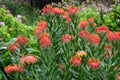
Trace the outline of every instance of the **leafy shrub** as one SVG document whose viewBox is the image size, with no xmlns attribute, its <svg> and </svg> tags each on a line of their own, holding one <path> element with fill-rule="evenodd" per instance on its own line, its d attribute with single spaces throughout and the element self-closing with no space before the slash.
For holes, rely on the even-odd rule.
<svg viewBox="0 0 120 80">
<path fill-rule="evenodd" d="M 104 16 L 104 21 L 105 25 L 107 25 L 111 30 L 120 31 L 120 6 L 116 6 L 112 8 L 114 9 L 111 11 L 111 12 Z"/>
<path fill-rule="evenodd" d="M 1 21 L 5 23 L 5 26 L 0 27 L 0 37 L 4 39 L 4 41 L 9 41 L 11 38 L 16 37 L 19 35 L 31 36 L 29 35 L 33 34 L 29 32 L 31 32 L 33 28 L 29 26 L 27 26 L 19 22 L 16 18 L 9 14 L 7 12 L 5 9 L 1 8 L 0 11 L 0 21 Z M 31 34 L 28 34 L 29 33 Z"/>
</svg>

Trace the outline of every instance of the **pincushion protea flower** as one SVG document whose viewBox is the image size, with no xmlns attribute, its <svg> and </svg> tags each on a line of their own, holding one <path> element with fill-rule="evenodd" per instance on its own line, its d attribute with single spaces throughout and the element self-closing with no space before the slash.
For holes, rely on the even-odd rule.
<svg viewBox="0 0 120 80">
<path fill-rule="evenodd" d="M 39 27 L 43 30 L 45 30 L 46 29 L 48 25 L 47 24 L 45 21 L 40 21 L 37 25 L 37 27 Z"/>
<path fill-rule="evenodd" d="M 78 26 L 79 29 L 85 28 L 89 26 L 89 25 L 88 21 L 81 21 Z"/>
<path fill-rule="evenodd" d="M 54 8 L 52 8 L 52 13 L 57 15 L 61 15 L 64 14 L 64 10 L 62 9 L 60 9 L 56 7 Z"/>
<path fill-rule="evenodd" d="M 76 7 L 70 6 L 68 9 L 69 14 L 76 14 L 78 12 L 78 8 Z"/>
<path fill-rule="evenodd" d="M 107 33 L 107 37 L 108 41 L 112 41 L 115 40 L 114 33 L 110 31 L 108 32 Z"/>
<path fill-rule="evenodd" d="M 100 65 L 100 61 L 94 58 L 90 58 L 87 63 L 87 64 L 90 68 L 94 70 L 98 69 Z"/>
<path fill-rule="evenodd" d="M 114 34 L 116 42 L 117 41 L 119 41 L 120 39 L 120 32 L 115 32 Z"/>
<path fill-rule="evenodd" d="M 82 56 L 86 57 L 87 55 L 88 54 L 84 51 L 78 51 L 76 54 L 77 56 L 84 57 Z"/>
<path fill-rule="evenodd" d="M 94 23 L 94 18 L 89 18 L 88 21 L 90 23 Z"/>
<path fill-rule="evenodd" d="M 88 31 L 84 30 L 79 33 L 79 37 L 81 37 L 83 39 L 88 39 L 88 38 L 90 34 Z"/>
<path fill-rule="evenodd" d="M 40 37 L 38 36 L 44 31 L 40 29 L 42 28 L 36 27 L 34 30 L 34 34 L 36 37 Z"/>
<path fill-rule="evenodd" d="M 100 37 L 96 34 L 91 34 L 90 36 L 89 34 L 88 41 L 90 44 L 98 45 L 100 42 Z"/>
<path fill-rule="evenodd" d="M 61 39 L 63 43 L 67 43 L 71 41 L 72 40 L 72 36 L 68 34 L 63 34 L 65 35 L 62 35 Z"/>
<path fill-rule="evenodd" d="M 107 37 L 108 41 L 116 41 L 120 40 L 120 32 L 114 32 L 108 31 L 107 33 Z"/>
<path fill-rule="evenodd" d="M 37 58 L 33 55 L 25 55 L 20 58 L 20 62 L 22 65 L 29 64 L 27 65 L 32 64 L 33 64 L 37 62 Z"/>
<path fill-rule="evenodd" d="M 82 61 L 81 57 L 77 55 L 75 55 L 70 59 L 70 63 L 73 64 L 71 65 L 76 67 L 80 65 Z"/>
<path fill-rule="evenodd" d="M 101 27 L 96 28 L 95 32 L 98 33 L 107 33 L 109 31 L 108 27 L 104 26 L 99 26 Z"/>
<path fill-rule="evenodd" d="M 48 25 L 47 24 L 45 21 L 42 21 L 38 23 L 36 28 L 34 30 L 34 34 L 36 37 L 40 37 L 39 36 L 43 31 L 45 31 Z"/>
<path fill-rule="evenodd" d="M 63 15 L 68 16 L 69 16 L 69 12 L 68 11 L 64 11 Z"/>
<path fill-rule="evenodd" d="M 4 70 L 6 74 L 11 74 L 17 72 L 18 72 L 22 73 L 23 71 L 22 67 L 21 67 L 18 65 L 9 65 L 5 67 Z"/>
<path fill-rule="evenodd" d="M 44 6 L 43 10 L 42 8 L 42 13 L 45 15 L 49 13 L 51 13 L 52 7 L 49 5 L 45 5 L 47 6 Z"/>
<path fill-rule="evenodd" d="M 18 36 L 17 39 L 17 43 L 21 46 L 22 45 L 26 45 L 27 44 L 27 40 L 26 37 L 22 36 Z"/>
<path fill-rule="evenodd" d="M 39 43 L 41 47 L 50 47 L 51 43 L 49 34 L 48 33 L 44 33 L 42 34 L 41 34 L 39 38 L 40 42 L 41 43 Z"/>
<path fill-rule="evenodd" d="M 11 44 L 8 46 L 8 50 L 11 52 L 16 52 L 16 51 L 18 47 L 16 44 Z"/>
</svg>

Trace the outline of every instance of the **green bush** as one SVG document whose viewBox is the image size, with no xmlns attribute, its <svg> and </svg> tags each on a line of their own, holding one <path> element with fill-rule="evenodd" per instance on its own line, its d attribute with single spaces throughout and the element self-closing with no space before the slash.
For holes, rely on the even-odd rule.
<svg viewBox="0 0 120 80">
<path fill-rule="evenodd" d="M 19 22 L 16 18 L 9 14 L 7 12 L 5 9 L 1 8 L 0 11 L 0 21 L 5 23 L 5 26 L 1 26 L 0 29 L 0 38 L 3 38 L 4 41 L 9 41 L 11 38 L 16 37 L 19 35 L 29 36 L 34 33 L 30 33 L 33 29 L 33 27 L 29 26 L 27 26 Z"/>
<path fill-rule="evenodd" d="M 108 26 L 111 30 L 120 31 L 120 6 L 116 6 L 112 8 L 114 9 L 106 15 L 104 17 L 104 24 Z"/>
</svg>

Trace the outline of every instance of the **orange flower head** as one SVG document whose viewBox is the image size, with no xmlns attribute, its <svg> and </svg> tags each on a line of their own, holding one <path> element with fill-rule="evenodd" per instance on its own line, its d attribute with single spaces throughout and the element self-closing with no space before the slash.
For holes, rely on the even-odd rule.
<svg viewBox="0 0 120 80">
<path fill-rule="evenodd" d="M 20 63 L 23 65 L 29 64 L 27 65 L 32 64 L 33 64 L 37 62 L 37 58 L 35 56 L 31 55 L 26 55 L 20 58 Z"/>
<path fill-rule="evenodd" d="M 88 39 L 88 38 L 90 34 L 88 31 L 84 30 L 79 33 L 79 37 L 81 37 L 83 39 Z"/>
<path fill-rule="evenodd" d="M 77 56 L 84 57 L 82 56 L 86 57 L 87 55 L 88 54 L 84 51 L 78 51 L 76 54 Z"/>
<path fill-rule="evenodd" d="M 116 76 L 116 80 L 120 80 L 120 74 L 117 74 Z"/>
<path fill-rule="evenodd" d="M 49 13 L 51 13 L 52 7 L 49 5 L 45 5 L 47 6 L 44 6 L 43 10 L 42 8 L 42 13 L 45 15 Z"/>
<path fill-rule="evenodd" d="M 79 29 L 85 28 L 89 26 L 89 25 L 88 21 L 81 21 L 78 26 Z"/>
<path fill-rule="evenodd" d="M 15 52 L 17 50 L 18 46 L 15 44 L 10 44 L 8 48 L 9 51 L 11 52 Z"/>
<path fill-rule="evenodd" d="M 49 34 L 45 33 L 44 33 L 42 34 L 41 34 L 39 38 L 40 42 L 40 46 L 43 47 L 50 47 L 51 43 L 50 37 Z"/>
<path fill-rule="evenodd" d="M 42 21 L 38 23 L 37 26 L 34 31 L 34 35 L 37 37 L 39 37 L 40 34 L 44 31 L 45 31 L 48 25 L 47 24 L 45 21 Z"/>
<path fill-rule="evenodd" d="M 98 25 L 95 23 L 93 23 L 92 26 L 95 27 Z"/>
<path fill-rule="evenodd" d="M 88 21 L 90 23 L 94 23 L 94 18 L 89 18 Z"/>
<path fill-rule="evenodd" d="M 98 33 L 107 33 L 109 31 L 108 27 L 104 26 L 99 26 L 101 27 L 96 28 L 95 32 Z"/>
<path fill-rule="evenodd" d="M 26 37 L 22 36 L 18 36 L 17 39 L 17 43 L 21 46 L 22 45 L 26 45 L 27 44 L 27 40 Z"/>
<path fill-rule="evenodd" d="M 60 9 L 56 7 L 54 8 L 52 8 L 52 13 L 57 15 L 61 15 L 64 14 L 64 10 L 62 9 Z"/>
<path fill-rule="evenodd" d="M 40 37 L 39 36 L 43 31 L 41 28 L 37 27 L 34 29 L 34 34 L 36 37 Z"/>
<path fill-rule="evenodd" d="M 71 18 L 69 16 L 63 15 L 62 18 L 66 20 L 67 23 L 71 22 Z"/>
<path fill-rule="evenodd" d="M 114 35 L 116 41 L 120 41 L 120 32 L 115 32 Z"/>
<path fill-rule="evenodd" d="M 68 11 L 64 11 L 63 15 L 68 16 L 69 16 L 69 12 Z"/>
<path fill-rule="evenodd" d="M 46 29 L 48 25 L 47 24 L 45 21 L 40 21 L 37 25 L 37 27 L 39 27 L 43 30 L 45 30 Z"/>
<path fill-rule="evenodd" d="M 100 61 L 94 58 L 90 58 L 87 63 L 87 64 L 90 68 L 94 70 L 98 69 L 100 65 Z"/>
<path fill-rule="evenodd" d="M 74 67 L 80 66 L 80 65 L 82 61 L 81 57 L 74 55 L 76 56 L 73 56 L 70 60 L 70 64 L 71 62 L 72 66 L 76 66 Z"/>
<path fill-rule="evenodd" d="M 68 9 L 69 14 L 73 14 L 72 15 L 77 13 L 78 12 L 78 8 L 76 7 L 70 6 Z"/>
<path fill-rule="evenodd" d="M 6 74 L 11 74 L 17 72 L 18 72 L 22 73 L 23 71 L 22 67 L 21 67 L 17 65 L 9 65 L 5 67 L 4 70 Z"/>
<path fill-rule="evenodd" d="M 64 34 L 66 35 L 62 35 L 61 39 L 63 43 L 67 43 L 71 41 L 72 40 L 72 36 L 68 34 Z"/>
<path fill-rule="evenodd" d="M 100 37 L 96 34 L 91 34 L 90 36 L 89 34 L 88 41 L 91 45 L 92 44 L 98 45 L 100 42 Z"/>
<path fill-rule="evenodd" d="M 108 41 L 114 41 L 116 39 L 114 33 L 110 31 L 108 31 L 106 36 L 107 36 Z"/>
</svg>

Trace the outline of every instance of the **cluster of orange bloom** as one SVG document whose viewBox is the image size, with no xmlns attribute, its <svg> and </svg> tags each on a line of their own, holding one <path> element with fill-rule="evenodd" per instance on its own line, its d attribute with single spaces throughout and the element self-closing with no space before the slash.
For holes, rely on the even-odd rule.
<svg viewBox="0 0 120 80">
<path fill-rule="evenodd" d="M 94 58 L 90 58 L 87 63 L 90 68 L 94 70 L 98 69 L 100 65 L 100 61 Z"/>
<path fill-rule="evenodd" d="M 88 39 L 88 37 L 90 34 L 88 31 L 84 30 L 83 30 L 79 33 L 79 37 L 81 37 L 83 39 Z"/>
<path fill-rule="evenodd" d="M 21 48 L 21 47 L 26 45 L 27 44 L 27 40 L 26 37 L 22 36 L 18 36 L 20 37 L 17 37 L 17 41 L 14 43 L 9 45 L 8 50 L 13 53 L 14 53 L 18 50 L 17 49 Z M 14 65 L 10 64 L 4 68 L 5 73 L 7 74 L 11 74 L 16 72 L 20 72 L 20 73 L 24 72 L 23 68 L 19 65 L 15 64 Z M 33 55 L 25 55 L 21 57 L 20 60 L 21 65 L 25 65 L 24 66 L 27 64 L 30 65 L 28 64 L 33 64 L 37 62 L 37 58 Z"/>
<path fill-rule="evenodd" d="M 18 65 L 9 65 L 5 67 L 4 70 L 7 74 L 11 74 L 15 72 L 19 72 L 22 73 L 23 71 L 22 67 Z"/>
<path fill-rule="evenodd" d="M 8 48 L 9 51 L 14 53 L 15 52 L 18 50 L 16 49 L 20 47 L 16 45 L 18 44 L 10 44 Z"/>
<path fill-rule="evenodd" d="M 61 40 L 63 43 L 67 43 L 71 41 L 73 38 L 72 36 L 68 34 L 64 34 L 63 36 L 62 34 Z"/>
<path fill-rule="evenodd" d="M 20 60 L 21 65 L 24 65 L 22 66 L 33 64 L 37 62 L 37 58 L 33 55 L 25 55 L 21 57 Z M 23 68 L 21 66 L 17 65 L 11 65 L 11 64 L 7 66 L 4 68 L 5 73 L 7 74 L 11 74 L 16 72 L 20 72 L 20 73 L 24 72 Z"/>
<path fill-rule="evenodd" d="M 39 43 L 41 47 L 49 47 L 51 44 L 51 42 L 49 34 L 45 33 L 41 34 L 39 38 L 40 42 L 41 43 Z"/>
<path fill-rule="evenodd" d="M 60 8 L 54 7 L 54 8 L 49 5 L 47 5 L 42 9 L 42 13 L 45 14 L 51 14 L 62 15 L 66 14 L 64 15 L 70 15 L 71 14 L 72 15 L 77 13 L 78 12 L 78 8 L 77 7 L 73 7 L 73 6 L 68 7 L 68 10 L 66 11 Z"/>
<path fill-rule="evenodd" d="M 33 64 L 37 62 L 37 58 L 33 55 L 25 55 L 20 58 L 20 63 L 23 65 L 29 64 L 27 65 L 32 64 Z"/>
<path fill-rule="evenodd" d="M 107 33 L 107 37 L 108 41 L 120 41 L 120 32 L 116 32 L 108 31 Z"/>
<path fill-rule="evenodd" d="M 46 30 L 48 25 L 47 24 L 45 21 L 42 21 L 38 23 L 37 26 L 34 31 L 34 35 L 38 38 L 39 38 L 39 43 L 41 47 L 48 47 L 52 44 L 51 43 L 50 37 L 48 33 L 45 33 L 45 29 Z"/>
<path fill-rule="evenodd" d="M 19 48 L 27 44 L 27 40 L 26 37 L 22 36 L 18 36 L 17 39 L 16 43 L 10 44 L 8 48 L 9 51 L 12 52 L 16 52 L 18 48 Z"/>
<path fill-rule="evenodd" d="M 78 8 L 77 7 L 73 7 L 73 6 L 68 7 L 68 11 L 67 9 L 66 11 L 60 8 L 54 7 L 54 8 L 49 5 L 46 5 L 42 10 L 42 12 L 44 15 L 49 14 L 53 14 L 63 16 L 61 17 L 67 21 L 65 22 L 69 22 L 67 23 L 71 22 L 71 19 L 69 15 L 73 15 L 77 13 L 78 12 Z"/>
<path fill-rule="evenodd" d="M 80 65 L 82 61 L 82 58 L 79 56 L 75 55 L 70 59 L 70 63 L 74 66 L 76 67 Z"/>
<path fill-rule="evenodd" d="M 80 31 L 79 36 L 80 38 L 88 40 L 89 43 L 91 44 L 95 44 L 96 45 L 100 43 L 100 37 L 96 34 L 91 34 L 86 30 L 85 29 L 90 26 L 88 25 L 92 23 L 93 24 L 97 24 L 95 23 L 93 18 L 89 18 L 87 22 L 87 20 L 85 21 L 81 21 L 78 26 L 79 29 L 83 29 L 84 30 Z M 92 26 L 95 28 L 97 26 Z"/>
<path fill-rule="evenodd" d="M 96 34 L 90 34 L 88 38 L 88 42 L 91 44 L 95 44 L 96 45 L 100 43 L 100 37 Z"/>
<path fill-rule="evenodd" d="M 40 34 L 46 30 L 48 25 L 47 24 L 45 21 L 42 21 L 38 23 L 37 26 L 34 31 L 34 35 L 38 37 L 39 37 Z"/>
<path fill-rule="evenodd" d="M 102 34 L 106 34 L 108 41 L 119 41 L 120 39 L 120 32 L 113 32 L 108 29 L 108 27 L 104 26 L 96 27 L 94 20 L 93 18 L 89 18 L 87 22 L 87 19 L 86 21 L 82 21 L 79 23 L 78 28 L 81 29 L 80 34 L 79 32 L 79 37 L 81 37 L 83 39 L 87 39 L 90 44 L 95 44 L 96 45 L 100 43 L 100 38 L 98 34 L 96 33 Z M 94 28 L 95 28 L 95 34 L 90 34 L 86 29 L 88 26 L 89 28 L 89 23 L 92 23 Z"/>
<path fill-rule="evenodd" d="M 101 34 L 105 33 L 107 37 L 108 41 L 119 41 L 120 39 L 120 32 L 113 32 L 109 30 L 106 26 L 101 26 L 97 28 L 96 28 L 95 32 L 96 30 L 96 32 Z"/>
<path fill-rule="evenodd" d="M 82 62 L 82 57 L 86 57 L 87 55 L 87 53 L 83 51 L 79 51 L 70 59 L 70 64 L 71 62 L 72 66 L 76 67 L 80 66 L 80 65 Z M 87 63 L 88 67 L 94 70 L 98 69 L 100 65 L 100 61 L 94 58 L 90 58 Z"/>
<path fill-rule="evenodd" d="M 78 26 L 79 30 L 80 28 L 81 30 L 79 34 L 79 36 L 80 38 L 88 40 L 88 43 L 96 45 L 100 44 L 100 40 L 101 42 L 99 35 L 97 33 L 101 34 L 106 33 L 106 34 L 108 41 L 119 40 L 120 40 L 120 32 L 112 32 L 105 26 L 95 27 L 94 25 L 95 31 L 95 33 L 93 34 L 91 34 L 85 29 L 90 26 L 88 25 L 92 23 L 93 24 L 97 24 L 95 23 L 93 18 L 89 18 L 88 21 L 81 21 Z M 39 37 L 40 42 L 40 46 L 43 47 L 49 47 L 51 44 L 50 37 L 48 33 L 44 33 L 44 31 L 45 31 L 47 27 L 47 23 L 44 21 L 42 21 L 38 23 L 37 28 L 35 28 L 34 32 L 35 36 Z M 70 42 L 73 38 L 74 37 L 68 34 L 64 34 L 63 36 L 62 34 L 61 41 L 64 43 Z"/>
</svg>

